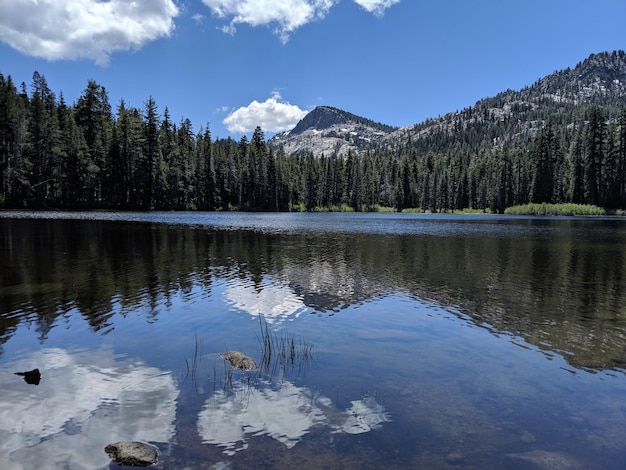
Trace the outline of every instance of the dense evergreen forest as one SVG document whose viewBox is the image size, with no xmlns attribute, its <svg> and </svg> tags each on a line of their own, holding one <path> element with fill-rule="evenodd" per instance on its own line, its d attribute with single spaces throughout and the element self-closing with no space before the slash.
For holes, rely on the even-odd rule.
<svg viewBox="0 0 626 470">
<path fill-rule="evenodd" d="M 377 147 L 363 153 L 332 156 L 288 155 L 280 148 L 275 149 L 265 141 L 263 130 L 258 126 L 250 139 L 212 139 L 209 128 L 195 132 L 189 119 L 174 123 L 166 106 L 161 114 L 155 100 L 149 96 L 141 109 L 129 106 L 122 100 L 113 111 L 105 87 L 91 80 L 72 106 L 49 89 L 45 77 L 35 71 L 29 88 L 23 82 L 18 90 L 11 77 L 0 74 L 0 208 L 158 210 L 243 210 L 266 211 L 312 210 L 376 210 L 382 207 L 440 212 L 470 208 L 502 213 L 506 207 L 534 202 L 592 204 L 611 209 L 626 208 L 626 107 L 594 103 L 579 108 L 566 119 L 539 119 L 535 131 L 522 138 L 501 140 L 491 125 L 482 134 L 476 127 L 450 122 L 459 126 L 458 132 L 441 132 L 397 144 Z M 495 121 L 507 125 L 503 119 L 485 114 L 479 122 Z"/>
</svg>

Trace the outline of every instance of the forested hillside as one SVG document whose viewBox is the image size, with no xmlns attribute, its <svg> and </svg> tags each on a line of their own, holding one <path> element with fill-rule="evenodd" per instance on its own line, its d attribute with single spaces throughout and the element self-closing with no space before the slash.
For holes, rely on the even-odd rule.
<svg viewBox="0 0 626 470">
<path fill-rule="evenodd" d="M 219 210 L 258 210 L 271 211 L 336 209 L 373 210 L 379 207 L 444 211 L 469 208 L 502 212 L 506 207 L 533 202 L 571 202 L 626 209 L 626 55 L 623 51 L 593 55 L 572 69 L 556 72 L 522 90 L 505 92 L 477 103 L 473 107 L 400 130 L 380 127 L 388 136 L 361 152 L 328 155 L 305 152 L 286 153 L 284 147 L 269 146 L 260 127 L 250 139 L 212 139 L 209 128 L 196 132 L 188 118 L 173 123 L 166 106 L 162 111 L 150 96 L 139 110 L 120 101 L 113 109 L 104 86 L 90 80 L 77 102 L 70 105 L 50 90 L 44 76 L 35 71 L 30 85 L 16 85 L 10 76 L 0 75 L 0 208 Z M 373 124 L 366 120 L 357 125 Z"/>
</svg>

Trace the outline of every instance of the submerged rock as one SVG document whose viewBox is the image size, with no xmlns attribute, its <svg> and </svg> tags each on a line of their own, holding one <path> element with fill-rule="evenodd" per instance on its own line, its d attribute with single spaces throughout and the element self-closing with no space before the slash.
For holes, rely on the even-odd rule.
<svg viewBox="0 0 626 470">
<path fill-rule="evenodd" d="M 156 464 L 158 456 L 158 450 L 153 446 L 141 442 L 133 441 L 123 441 L 107 445 L 104 450 L 114 463 L 125 466 L 137 466 L 146 467 Z"/>
<path fill-rule="evenodd" d="M 228 351 L 219 355 L 221 358 L 228 361 L 232 367 L 244 371 L 252 371 L 257 369 L 257 365 L 253 359 L 241 352 L 237 351 Z"/>
<path fill-rule="evenodd" d="M 462 454 L 458 452 L 451 452 L 453 453 L 449 453 L 445 458 L 445 461 L 449 464 L 453 465 L 456 464 L 460 464 L 464 462 L 466 457 Z"/>
<path fill-rule="evenodd" d="M 520 435 L 520 440 L 525 443 L 532 443 L 536 441 L 536 437 L 531 433 L 527 431 L 523 431 Z"/>
<path fill-rule="evenodd" d="M 516 469 L 525 470 L 590 470 L 588 464 L 582 462 L 570 455 L 560 452 L 551 452 L 540 450 L 536 450 L 524 453 L 509 454 L 504 457 L 504 468 L 514 470 Z"/>
</svg>

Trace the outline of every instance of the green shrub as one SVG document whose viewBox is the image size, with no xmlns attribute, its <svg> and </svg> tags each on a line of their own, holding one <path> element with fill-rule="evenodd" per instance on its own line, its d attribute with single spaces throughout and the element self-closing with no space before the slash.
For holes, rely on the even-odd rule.
<svg viewBox="0 0 626 470">
<path fill-rule="evenodd" d="M 602 216 L 607 214 L 606 210 L 597 206 L 589 205 L 566 203 L 562 204 L 534 203 L 529 204 L 510 207 L 505 210 L 505 214 L 512 215 L 552 216 Z"/>
</svg>

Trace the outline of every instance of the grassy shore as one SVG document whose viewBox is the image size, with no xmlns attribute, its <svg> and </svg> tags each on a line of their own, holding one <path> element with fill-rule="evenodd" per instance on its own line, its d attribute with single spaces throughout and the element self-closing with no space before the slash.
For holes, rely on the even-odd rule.
<svg viewBox="0 0 626 470">
<path fill-rule="evenodd" d="M 525 205 L 513 206 L 505 209 L 504 213 L 508 215 L 551 216 L 626 216 L 626 210 L 618 209 L 612 210 L 608 210 L 598 206 L 568 203 L 559 204 L 537 203 L 530 203 Z M 341 204 L 328 207 L 318 206 L 310 210 L 312 212 L 355 212 L 354 208 L 346 204 Z M 475 209 L 468 208 L 440 212 L 444 214 L 489 214 L 492 212 L 488 209 Z M 397 212 L 396 208 L 374 205 L 376 206 L 364 206 L 361 207 L 361 212 L 392 213 Z M 432 213 L 421 208 L 405 208 L 400 212 L 406 214 L 415 214 Z M 306 208 L 303 204 L 291 206 L 291 211 L 300 212 L 307 212 Z"/>
<path fill-rule="evenodd" d="M 512 215 L 552 216 L 594 216 L 617 215 L 622 216 L 626 213 L 622 210 L 608 211 L 606 209 L 592 205 L 588 205 L 568 203 L 564 204 L 530 203 L 531 204 L 510 207 L 505 210 L 505 214 Z"/>
</svg>

